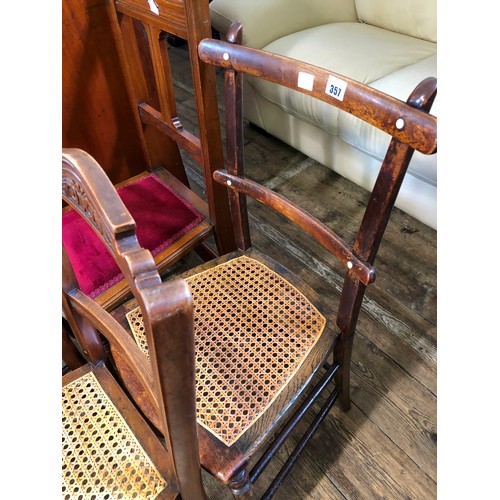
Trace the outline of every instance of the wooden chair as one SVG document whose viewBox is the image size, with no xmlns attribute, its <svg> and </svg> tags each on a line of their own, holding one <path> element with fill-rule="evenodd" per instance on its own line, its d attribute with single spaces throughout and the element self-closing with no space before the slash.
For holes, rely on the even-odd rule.
<svg viewBox="0 0 500 500">
<path fill-rule="evenodd" d="M 436 119 L 429 111 L 436 94 L 436 81 L 433 77 L 420 83 L 405 103 L 359 83 L 310 65 L 262 51 L 240 46 L 241 26 L 235 25 L 230 33 L 229 42 L 207 39 L 199 43 L 200 60 L 224 68 L 227 145 L 227 169 L 215 171 L 214 178 L 228 189 L 235 233 L 239 249 L 182 274 L 193 295 L 196 373 L 196 404 L 200 461 L 203 468 L 219 480 L 228 485 L 235 496 L 254 497 L 253 485 L 304 415 L 326 391 L 326 400 L 280 472 L 267 488 L 262 498 L 271 498 L 337 399 L 345 411 L 350 407 L 350 367 L 353 338 L 366 287 L 376 279 L 373 264 L 400 186 L 414 150 L 433 155 L 437 148 Z M 350 113 L 391 135 L 392 139 L 353 244 L 349 244 L 331 229 L 290 201 L 245 177 L 244 168 L 241 86 L 244 73 L 289 87 Z M 327 297 L 320 296 L 296 275 L 251 246 L 245 196 L 250 196 L 294 222 L 331 252 L 345 268 L 345 278 L 338 307 Z M 148 419 L 161 431 L 161 417 L 132 365 L 112 346 L 111 353 L 123 383 Z M 148 356 L 147 325 L 139 303 L 132 299 L 110 312 Z"/>
<path fill-rule="evenodd" d="M 137 224 L 139 241 L 152 252 L 161 274 L 188 251 L 196 249 L 206 260 L 235 249 L 234 238 L 225 188 L 212 182 L 212 172 L 223 164 L 223 156 L 215 81 L 215 69 L 198 60 L 197 45 L 201 38 L 211 36 L 208 2 L 171 0 L 158 2 L 143 0 L 119 0 L 111 2 L 64 0 L 63 5 L 63 146 L 85 149 L 100 163 L 115 185 Z M 118 268 L 99 240 L 71 209 L 63 212 L 63 240 L 83 291 L 111 310 L 131 292 Z M 184 128 L 178 116 L 166 39 L 170 33 L 188 41 L 198 124 L 198 136 Z M 206 182 L 206 202 L 190 188 L 179 147 L 184 149 L 199 165 Z M 217 251 L 205 244 L 210 237 L 215 237 Z M 92 266 L 88 266 L 87 256 L 91 256 Z"/>
<path fill-rule="evenodd" d="M 106 175 L 92 158 L 80 150 L 68 150 L 63 156 L 63 197 L 99 235 L 116 260 L 141 308 L 145 319 L 152 363 L 147 362 L 143 354 L 127 333 L 103 308 L 81 291 L 63 245 L 63 310 L 89 361 L 64 375 L 62 389 L 62 498 L 180 498 L 193 499 L 206 498 L 201 480 L 196 428 L 194 342 L 191 294 L 185 282 L 181 280 L 162 283 L 151 253 L 138 245 L 134 222 Z M 101 341 L 101 334 L 120 351 L 134 369 L 155 402 L 160 417 L 163 440 L 159 438 L 120 386 L 106 364 L 106 354 Z"/>
</svg>

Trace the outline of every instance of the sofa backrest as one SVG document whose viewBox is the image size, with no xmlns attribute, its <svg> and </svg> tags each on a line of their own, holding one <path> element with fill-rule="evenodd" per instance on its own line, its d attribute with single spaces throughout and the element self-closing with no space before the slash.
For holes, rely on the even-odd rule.
<svg viewBox="0 0 500 500">
<path fill-rule="evenodd" d="M 359 21 L 371 25 L 433 42 L 437 42 L 437 0 L 355 0 L 356 9 Z"/>
<path fill-rule="evenodd" d="M 212 25 L 223 34 L 227 33 L 230 25 L 233 21 L 241 21 L 243 25 L 243 44 L 255 48 L 262 48 L 273 41 L 292 33 L 329 23 L 340 22 L 357 22 L 357 16 L 354 0 L 213 0 L 210 4 Z"/>
<path fill-rule="evenodd" d="M 318 26 L 338 22 L 354 22 L 358 21 L 392 31 L 433 42 L 437 42 L 437 0 L 265 0 L 213 0 L 210 4 L 210 8 L 212 25 L 224 35 L 233 21 L 241 21 L 243 25 L 243 44 L 255 48 L 263 48 L 272 42 L 287 35 Z"/>
</svg>

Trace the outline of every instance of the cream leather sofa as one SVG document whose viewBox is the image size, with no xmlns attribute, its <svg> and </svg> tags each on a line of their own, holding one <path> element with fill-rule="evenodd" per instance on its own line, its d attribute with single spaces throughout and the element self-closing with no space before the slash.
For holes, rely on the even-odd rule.
<svg viewBox="0 0 500 500">
<path fill-rule="evenodd" d="M 238 20 L 243 23 L 243 44 L 301 60 L 333 71 L 369 85 L 405 101 L 415 86 L 427 76 L 436 76 L 437 45 L 436 24 L 436 0 L 213 0 L 210 4 L 212 24 L 224 37 L 231 22 Z M 293 90 L 278 87 L 265 81 L 247 78 L 245 82 L 244 105 L 244 118 L 366 189 L 371 189 L 390 137 L 382 132 L 373 130 L 356 118 L 342 111 L 331 112 L 329 107 Z M 396 203 L 397 207 L 433 228 L 437 228 L 437 155 L 425 156 L 416 152 L 413 158 Z M 431 112 L 437 116 L 437 98 Z"/>
</svg>

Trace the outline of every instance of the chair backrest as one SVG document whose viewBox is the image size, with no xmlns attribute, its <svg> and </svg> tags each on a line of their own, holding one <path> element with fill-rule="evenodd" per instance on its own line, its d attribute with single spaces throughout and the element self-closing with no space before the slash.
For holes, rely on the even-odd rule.
<svg viewBox="0 0 500 500">
<path fill-rule="evenodd" d="M 414 151 L 419 151 L 424 154 L 434 154 L 437 150 L 437 119 L 429 113 L 437 91 L 437 79 L 430 77 L 421 82 L 410 95 L 406 103 L 370 87 L 336 73 L 296 60 L 261 50 L 242 46 L 242 23 L 233 23 L 228 33 L 228 42 L 211 39 L 201 40 L 198 50 L 201 60 L 225 69 L 225 94 L 227 149 L 226 171 L 215 171 L 214 178 L 228 187 L 237 243 L 240 248 L 249 248 L 250 240 L 245 195 L 250 196 L 283 214 L 314 236 L 346 266 L 346 275 L 339 305 L 337 323 L 345 338 L 352 337 L 366 286 L 375 280 L 373 264 L 399 190 Z M 355 116 L 392 136 L 385 158 L 382 164 L 353 244 L 349 245 L 338 235 L 325 225 L 276 193 L 245 178 L 244 165 L 242 103 L 242 78 L 245 74 L 285 86 L 325 102 Z"/>
<path fill-rule="evenodd" d="M 160 151 L 154 143 L 161 136 L 174 141 L 200 164 L 205 178 L 207 201 L 211 217 L 216 229 L 216 241 L 222 253 L 234 249 L 234 239 L 225 190 L 211 180 L 213 171 L 223 165 L 223 153 L 218 110 L 215 69 L 199 60 L 197 48 L 200 39 L 212 36 L 208 1 L 186 0 L 116 0 L 110 3 L 111 28 L 114 34 L 129 88 L 133 107 L 138 111 L 137 116 L 143 131 L 144 148 L 153 167 L 160 163 L 165 165 L 163 158 L 158 156 Z M 186 40 L 188 45 L 198 129 L 197 135 L 185 128 L 177 112 L 171 65 L 166 41 L 169 34 Z"/>
<path fill-rule="evenodd" d="M 104 309 L 78 289 L 78 285 L 63 246 L 63 312 L 87 357 L 94 365 L 106 362 L 106 353 L 98 331 L 123 355 L 157 407 L 167 448 L 171 452 L 181 493 L 186 498 L 204 498 L 198 451 L 195 399 L 195 366 L 192 298 L 185 280 L 178 280 L 162 283 L 150 252 L 140 247 L 135 232 L 135 224 L 108 177 L 93 158 L 81 150 L 63 150 L 62 165 L 62 196 L 92 227 L 114 257 L 142 309 L 151 362 L 147 362 L 141 350 L 119 323 Z"/>
</svg>

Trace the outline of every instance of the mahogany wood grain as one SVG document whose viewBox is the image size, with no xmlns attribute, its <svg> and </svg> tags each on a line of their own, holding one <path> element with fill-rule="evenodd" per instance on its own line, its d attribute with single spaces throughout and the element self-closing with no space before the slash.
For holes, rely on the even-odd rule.
<svg viewBox="0 0 500 500">
<path fill-rule="evenodd" d="M 123 181 L 144 170 L 144 156 L 133 110 L 129 107 L 125 76 L 119 63 L 118 53 L 111 30 L 106 3 L 102 0 L 64 0 L 62 4 L 62 147 L 79 148 L 89 152 L 106 171 L 113 183 Z"/>
<path fill-rule="evenodd" d="M 178 145 L 175 139 L 159 132 L 156 127 L 144 126 L 138 113 L 137 105 L 142 102 L 147 102 L 154 106 L 160 106 L 160 101 L 163 97 L 163 106 L 167 105 L 164 101 L 167 94 L 159 91 L 155 77 L 164 78 L 159 62 L 155 63 L 150 52 L 150 42 L 153 48 L 153 54 L 160 58 L 159 39 L 148 40 L 147 32 L 137 22 L 133 17 L 118 15 L 112 3 L 108 3 L 109 28 L 113 35 L 119 63 L 123 69 L 125 82 L 127 90 L 128 104 L 133 111 L 137 129 L 143 148 L 146 164 L 148 168 L 164 167 L 185 184 L 189 184 Z M 160 32 L 156 28 L 155 33 L 159 36 Z"/>
</svg>

